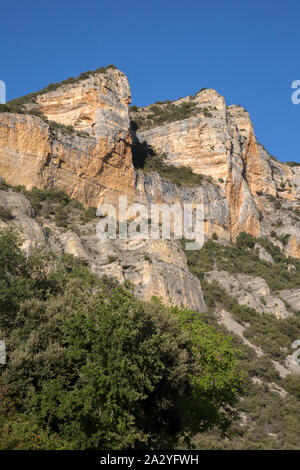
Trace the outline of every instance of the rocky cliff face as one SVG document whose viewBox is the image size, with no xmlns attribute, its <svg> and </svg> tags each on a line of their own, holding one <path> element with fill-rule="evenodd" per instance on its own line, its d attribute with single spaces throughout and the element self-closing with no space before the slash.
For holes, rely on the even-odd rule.
<svg viewBox="0 0 300 470">
<path fill-rule="evenodd" d="M 86 260 L 90 265 L 93 271 L 100 276 L 107 275 L 115 278 L 120 282 L 129 281 L 133 284 L 135 293 L 138 298 L 150 301 L 153 296 L 159 297 L 167 305 L 182 305 L 204 313 L 206 308 L 199 280 L 189 272 L 185 256 L 178 241 L 172 240 L 99 240 L 96 234 L 96 225 L 100 221 L 96 218 L 84 224 L 77 218 L 75 209 L 69 216 L 71 229 L 60 228 L 52 218 L 40 216 L 35 217 L 35 213 L 29 201 L 21 194 L 10 189 L 0 190 L 0 209 L 3 208 L 11 214 L 9 220 L 2 220 L 0 215 L 0 229 L 11 226 L 19 232 L 23 242 L 23 248 L 29 256 L 36 247 L 59 253 L 68 253 Z"/>
<path fill-rule="evenodd" d="M 290 201 L 290 210 L 297 208 L 299 193 L 299 167 L 292 168 L 277 161 L 257 142 L 249 115 L 241 106 L 226 106 L 225 100 L 214 89 L 200 91 L 196 96 L 183 98 L 173 103 L 165 102 L 134 110 L 131 117 L 138 124 L 137 138 L 140 142 L 144 142 L 158 154 L 166 154 L 168 162 L 178 166 L 190 166 L 194 172 L 210 176 L 225 194 L 229 212 L 228 228 L 232 241 L 240 231 L 247 231 L 256 237 L 262 234 L 270 234 L 272 221 L 267 232 L 267 224 L 261 225 L 266 206 L 266 197 Z M 299 256 L 299 225 L 296 230 L 289 228 L 290 241 L 286 250 L 293 256 Z M 186 108 L 186 115 L 178 120 L 177 114 Z"/>
<path fill-rule="evenodd" d="M 63 85 L 52 91 L 38 95 L 35 100 L 24 105 L 25 110 L 42 113 L 48 121 L 54 121 L 62 126 L 53 126 L 40 117 L 24 114 L 0 113 L 0 174 L 9 184 L 24 185 L 28 188 L 35 186 L 42 188 L 55 186 L 64 190 L 72 197 L 76 198 L 86 205 L 94 206 L 109 193 L 111 199 L 114 193 L 123 192 L 134 193 L 134 172 L 132 167 L 131 140 L 129 125 L 128 105 L 130 101 L 130 90 L 127 79 L 123 73 L 116 69 L 111 68 L 103 72 L 92 74 L 88 78 Z M 68 129 L 63 126 L 74 126 Z"/>
</svg>

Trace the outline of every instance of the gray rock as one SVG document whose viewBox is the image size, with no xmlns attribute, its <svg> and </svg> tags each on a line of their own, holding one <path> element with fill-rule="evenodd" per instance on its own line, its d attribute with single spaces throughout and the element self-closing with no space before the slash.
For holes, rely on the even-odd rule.
<svg viewBox="0 0 300 470">
<path fill-rule="evenodd" d="M 274 264 L 274 261 L 272 257 L 260 244 L 256 243 L 255 246 L 255 247 L 258 251 L 258 255 L 259 257 L 262 261 L 266 261 L 270 263 Z"/>
</svg>

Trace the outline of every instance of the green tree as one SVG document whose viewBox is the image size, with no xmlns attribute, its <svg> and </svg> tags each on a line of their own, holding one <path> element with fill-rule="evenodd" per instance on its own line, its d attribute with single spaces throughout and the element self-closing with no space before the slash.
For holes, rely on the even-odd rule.
<svg viewBox="0 0 300 470">
<path fill-rule="evenodd" d="M 12 405 L 12 410 L 0 424 L 5 437 L 0 439 L 2 448 L 65 448 L 90 449 L 171 448 L 175 446 L 179 438 L 185 436 L 187 442 L 196 433 L 217 425 L 223 429 L 233 416 L 231 409 L 241 389 L 241 377 L 237 370 L 229 340 L 205 325 L 197 313 L 186 310 L 166 308 L 158 300 L 148 303 L 137 300 L 128 286 L 121 287 L 117 282 L 107 278 L 98 279 L 83 262 L 68 255 L 59 257 L 39 253 L 27 259 L 22 252 L 16 235 L 8 231 L 0 235 L 1 270 L 6 282 L 2 286 L 1 295 L 8 300 L 9 308 L 1 313 L 0 336 L 5 339 L 7 348 L 7 363 L 1 370 L 0 383 Z M 20 285 L 20 292 L 13 301 L 13 291 L 10 287 L 16 280 Z M 40 445 L 30 433 L 31 426 L 35 433 Z M 11 428 L 9 440 L 3 430 Z"/>
</svg>

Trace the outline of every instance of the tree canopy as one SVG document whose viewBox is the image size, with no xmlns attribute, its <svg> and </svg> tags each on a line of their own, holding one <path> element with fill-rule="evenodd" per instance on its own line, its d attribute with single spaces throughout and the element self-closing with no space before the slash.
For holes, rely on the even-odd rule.
<svg viewBox="0 0 300 470">
<path fill-rule="evenodd" d="M 99 279 L 84 262 L 69 255 L 56 255 L 39 252 L 28 258 L 22 252 L 20 238 L 12 231 L 0 232 L 0 338 L 6 342 L 7 362 L 0 370 L 1 411 L 0 416 L 0 449 L 23 448 L 87 449 L 174 448 L 181 437 L 187 442 L 197 433 L 218 425 L 223 431 L 232 419 L 235 401 L 242 390 L 242 375 L 238 370 L 230 340 L 203 322 L 200 314 L 186 309 L 168 308 L 157 299 L 147 303 L 136 299 L 129 284 L 120 285 L 115 281 L 106 277 Z"/>
</svg>

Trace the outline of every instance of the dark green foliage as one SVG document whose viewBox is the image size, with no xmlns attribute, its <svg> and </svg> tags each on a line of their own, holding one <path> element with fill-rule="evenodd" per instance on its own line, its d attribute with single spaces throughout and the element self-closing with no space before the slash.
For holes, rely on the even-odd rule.
<svg viewBox="0 0 300 470">
<path fill-rule="evenodd" d="M 58 227 L 67 228 L 68 224 L 68 215 L 66 207 L 64 204 L 61 204 L 56 207 L 54 218 L 55 222 Z"/>
<path fill-rule="evenodd" d="M 286 258 L 278 246 L 273 245 L 269 239 L 261 238 L 255 240 L 248 234 L 240 234 L 237 239 L 237 243 L 229 246 L 225 246 L 215 243 L 211 240 L 205 243 L 203 247 L 200 251 L 191 251 L 187 253 L 188 258 L 191 269 L 201 278 L 205 272 L 212 270 L 215 263 L 219 270 L 224 270 L 230 273 L 242 273 L 255 276 L 259 276 L 265 279 L 272 290 L 274 291 L 286 289 L 288 285 L 290 289 L 300 287 L 300 261 L 296 259 Z M 256 242 L 262 245 L 271 255 L 275 263 L 273 264 L 260 259 L 257 251 L 253 248 Z M 288 269 L 292 263 L 296 268 L 296 272 Z"/>
<path fill-rule="evenodd" d="M 282 382 L 282 384 L 287 391 L 292 395 L 294 395 L 299 401 L 300 399 L 300 375 L 298 374 L 294 374 L 286 376 Z"/>
<path fill-rule="evenodd" d="M 82 223 L 86 223 L 90 221 L 96 217 L 96 213 L 97 209 L 93 207 L 89 207 L 82 212 L 81 217 Z"/>
<path fill-rule="evenodd" d="M 39 117 L 48 124 L 51 131 L 54 132 L 60 132 L 65 135 L 73 136 L 76 135 L 80 137 L 90 137 L 88 133 L 83 131 L 80 132 L 75 130 L 74 126 L 68 125 L 68 126 L 58 122 L 54 121 L 49 121 L 43 113 L 37 109 L 27 109 L 21 104 L 16 104 L 13 102 L 9 102 L 4 105 L 0 105 L 0 113 L 5 112 L 21 114 L 27 114 Z"/>
<path fill-rule="evenodd" d="M 49 219 L 53 218 L 57 226 L 64 228 L 71 227 L 73 222 L 72 217 L 78 215 L 82 225 L 92 220 L 96 217 L 96 208 L 91 207 L 89 208 L 84 208 L 82 204 L 78 200 L 70 199 L 64 191 L 55 188 L 43 189 L 33 187 L 31 191 L 27 191 L 24 187 L 21 186 L 12 188 L 16 191 L 23 193 L 31 203 L 37 216 L 41 216 Z"/>
<path fill-rule="evenodd" d="M 0 178 L 0 190 L 6 191 L 8 190 L 9 186 L 1 176 Z"/>
<path fill-rule="evenodd" d="M 149 173 L 156 172 L 162 177 L 166 180 L 171 182 L 179 186 L 197 186 L 202 184 L 204 178 L 203 175 L 193 173 L 191 168 L 182 166 L 180 167 L 176 167 L 172 165 L 165 162 L 166 155 L 152 155 L 149 153 L 143 154 L 140 150 L 140 154 L 135 153 L 134 164 L 137 169 L 142 169 L 145 173 Z"/>
<path fill-rule="evenodd" d="M 300 286 L 300 265 L 299 260 L 286 258 L 282 252 L 267 239 L 258 239 L 259 243 L 273 256 L 274 264 L 267 263 L 259 259 L 258 254 L 254 248 L 255 241 L 249 234 L 240 234 L 235 245 L 223 246 L 211 241 L 206 242 L 201 250 L 186 252 L 189 267 L 192 273 L 200 278 L 206 302 L 210 309 L 223 308 L 232 314 L 235 319 L 246 326 L 244 336 L 253 344 L 262 348 L 264 352 L 277 361 L 284 361 L 293 341 L 300 338 L 300 317 L 296 316 L 278 320 L 274 315 L 261 315 L 248 306 L 240 305 L 237 300 L 226 292 L 216 281 L 209 283 L 204 280 L 204 273 L 215 268 L 231 273 L 242 273 L 263 277 L 274 290 L 285 289 L 287 285 L 291 288 Z M 291 262 L 297 267 L 296 271 L 288 271 L 288 267 Z"/>
<path fill-rule="evenodd" d="M 300 163 L 299 162 L 291 161 L 287 161 L 286 164 L 291 167 L 296 167 L 300 166 Z"/>
<path fill-rule="evenodd" d="M 215 429 L 198 435 L 193 442 L 197 449 L 299 449 L 300 408 L 299 403 L 299 375 L 292 375 L 281 379 L 272 361 L 275 360 L 284 364 L 287 356 L 293 352 L 291 346 L 293 341 L 300 338 L 300 317 L 296 314 L 285 319 L 278 319 L 273 315 L 261 315 L 251 308 L 239 304 L 236 298 L 231 296 L 216 282 L 208 283 L 204 278 L 206 272 L 215 268 L 232 273 L 243 273 L 263 277 L 274 290 L 300 286 L 300 267 L 299 260 L 286 258 L 282 251 L 268 239 L 262 238 L 256 240 L 248 234 L 240 234 L 235 245 L 225 247 L 211 241 L 206 242 L 202 250 L 185 252 L 191 272 L 200 278 L 205 300 L 208 306 L 208 311 L 203 318 L 216 327 L 217 318 L 213 312 L 224 309 L 230 313 L 234 319 L 245 327 L 243 335 L 250 343 L 259 347 L 265 352 L 264 356 L 258 357 L 253 349 L 244 344 L 240 337 L 234 336 L 232 345 L 239 348 L 239 367 L 246 373 L 245 384 L 246 394 L 236 407 L 237 411 L 243 415 L 230 426 L 225 438 Z M 254 247 L 256 242 L 263 246 L 273 257 L 274 265 L 260 260 Z M 284 398 L 277 392 L 272 391 L 276 385 L 287 389 L 288 393 Z M 295 267 L 297 271 L 287 271 L 291 264 Z M 224 326 L 219 325 L 220 330 L 228 333 Z M 259 380 L 259 384 L 252 381 Z"/>
<path fill-rule="evenodd" d="M 67 205 L 70 203 L 70 199 L 64 191 L 54 188 L 44 189 L 40 189 L 34 186 L 31 191 L 27 191 L 23 188 L 21 191 L 31 203 L 36 213 L 42 215 L 51 211 L 51 207 L 55 205 L 61 205 L 62 207 Z"/>
<path fill-rule="evenodd" d="M 170 122 L 186 119 L 192 116 L 197 112 L 196 103 L 192 101 L 184 102 L 180 104 L 175 104 L 171 102 L 167 101 L 165 102 L 158 102 L 150 106 L 149 108 L 151 112 L 150 114 L 146 114 L 136 113 L 137 109 L 131 110 L 135 113 L 132 114 L 132 118 L 136 125 L 136 129 L 143 130 L 149 129 Z"/>
<path fill-rule="evenodd" d="M 54 131 L 61 131 L 63 134 L 70 135 L 74 134 L 76 132 L 73 126 L 69 125 L 68 126 L 61 123 L 59 123 L 55 121 L 47 121 L 51 130 Z"/>
<path fill-rule="evenodd" d="M 4 221 L 8 221 L 14 218 L 10 210 L 0 205 L 0 219 Z"/>
<path fill-rule="evenodd" d="M 0 383 L 0 449 L 71 448 L 82 449 L 173 448 L 181 435 L 187 443 L 197 431 L 209 429 L 214 425 L 227 427 L 233 416 L 232 408 L 241 389 L 242 377 L 238 371 L 230 341 L 204 324 L 197 312 L 166 308 L 157 300 L 147 303 L 135 299 L 128 283 L 121 288 L 114 280 L 104 278 L 100 279 L 89 271 L 85 263 L 66 254 L 61 257 L 39 253 L 27 259 L 20 248 L 20 242 L 13 232 L 2 232 L 0 236 L 0 337 L 5 340 L 7 351 L 7 363 L 1 368 Z"/>
<path fill-rule="evenodd" d="M 203 435 L 199 434 L 194 442 L 197 449 L 222 449 L 245 450 L 265 450 L 269 449 L 276 450 L 299 450 L 299 444 L 300 410 L 299 401 L 291 395 L 283 397 L 278 393 L 270 391 L 270 388 L 264 383 L 259 385 L 249 382 L 247 389 L 246 395 L 240 402 L 238 406 L 239 413 L 243 413 L 245 420 L 243 425 L 237 422 L 232 425 L 229 432 L 229 437 L 224 439 L 217 430 L 211 432 Z"/>
<path fill-rule="evenodd" d="M 240 249 L 249 248 L 253 248 L 255 244 L 255 239 L 249 234 L 245 232 L 241 232 L 237 237 L 236 242 L 237 247 Z"/>
</svg>

